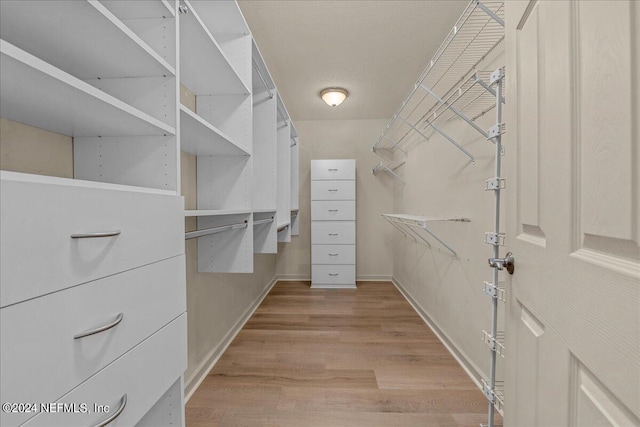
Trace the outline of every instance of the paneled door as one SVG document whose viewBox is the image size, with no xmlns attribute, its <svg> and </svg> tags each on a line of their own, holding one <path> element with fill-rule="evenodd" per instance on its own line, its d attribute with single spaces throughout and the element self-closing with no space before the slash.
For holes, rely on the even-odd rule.
<svg viewBox="0 0 640 427">
<path fill-rule="evenodd" d="M 515 275 L 507 277 L 505 426 L 640 426 L 640 146 L 640 1 L 584 1 L 507 1 L 506 8 L 507 101 L 506 110 L 505 161 L 507 184 L 507 248 L 516 256 Z"/>
</svg>

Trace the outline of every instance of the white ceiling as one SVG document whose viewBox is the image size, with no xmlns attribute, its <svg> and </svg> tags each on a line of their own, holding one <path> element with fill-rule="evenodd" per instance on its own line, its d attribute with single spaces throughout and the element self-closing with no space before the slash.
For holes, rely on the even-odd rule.
<svg viewBox="0 0 640 427">
<path fill-rule="evenodd" d="M 302 1 L 238 0 L 239 4 L 292 118 L 296 120 L 353 119 L 390 118 L 460 15 L 467 4 L 468 0 L 420 1 L 391 0 L 355 1 Z M 330 108 L 318 97 L 321 90 L 333 86 L 345 87 L 351 94 L 341 106 Z"/>
</svg>

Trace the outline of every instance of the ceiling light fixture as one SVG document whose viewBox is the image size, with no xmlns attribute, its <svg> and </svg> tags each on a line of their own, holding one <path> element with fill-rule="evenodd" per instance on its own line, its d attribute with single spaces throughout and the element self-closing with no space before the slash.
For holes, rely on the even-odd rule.
<svg viewBox="0 0 640 427">
<path fill-rule="evenodd" d="M 342 88 L 327 88 L 321 91 L 320 95 L 327 105 L 334 107 L 339 105 L 346 99 L 348 95 L 348 91 Z"/>
</svg>

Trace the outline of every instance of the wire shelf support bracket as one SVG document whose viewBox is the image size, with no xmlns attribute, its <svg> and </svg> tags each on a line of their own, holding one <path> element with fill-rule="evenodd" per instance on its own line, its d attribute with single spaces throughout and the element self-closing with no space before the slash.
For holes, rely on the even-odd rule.
<svg viewBox="0 0 640 427">
<path fill-rule="evenodd" d="M 404 183 L 405 183 L 404 179 L 394 171 L 406 163 L 403 161 L 399 163 L 394 165 L 386 165 L 381 162 L 376 165 L 372 170 L 372 174 L 376 175 L 378 171 L 382 170 L 388 174 Z"/>
<path fill-rule="evenodd" d="M 411 228 L 423 230 L 447 249 L 457 258 L 457 253 L 451 246 L 446 243 L 427 227 L 427 223 L 434 221 L 465 222 L 470 222 L 470 219 L 466 218 L 452 218 L 430 217 L 399 214 L 383 214 L 382 217 L 393 224 L 394 223 L 404 226 L 407 230 L 411 230 Z M 421 234 L 415 233 L 418 237 L 430 246 L 430 243 Z"/>
</svg>

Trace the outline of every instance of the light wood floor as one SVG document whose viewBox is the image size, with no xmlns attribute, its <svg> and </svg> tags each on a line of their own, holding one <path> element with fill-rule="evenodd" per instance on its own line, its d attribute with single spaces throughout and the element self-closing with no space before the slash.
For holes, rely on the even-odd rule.
<svg viewBox="0 0 640 427">
<path fill-rule="evenodd" d="M 220 426 L 273 426 L 294 427 L 383 426 L 476 427 L 486 422 L 487 400 L 393 285 L 387 282 L 359 282 L 357 290 L 311 290 L 307 282 L 278 282 L 189 401 L 186 408 L 187 427 Z"/>
</svg>

